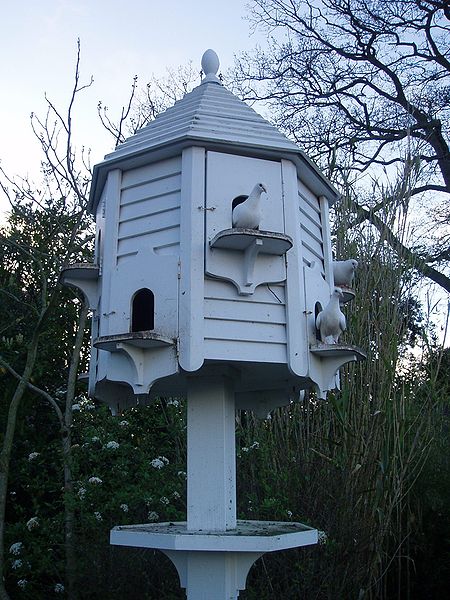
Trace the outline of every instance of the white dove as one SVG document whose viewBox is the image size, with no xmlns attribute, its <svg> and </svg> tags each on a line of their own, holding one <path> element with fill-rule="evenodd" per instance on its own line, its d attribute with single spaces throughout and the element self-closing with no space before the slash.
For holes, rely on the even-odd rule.
<svg viewBox="0 0 450 600">
<path fill-rule="evenodd" d="M 250 194 L 245 201 L 235 206 L 232 212 L 232 219 L 233 227 L 253 229 L 259 229 L 261 218 L 261 204 L 260 199 L 263 192 L 267 193 L 266 186 L 262 183 L 258 183 L 254 187 Z"/>
<path fill-rule="evenodd" d="M 316 326 L 320 333 L 321 341 L 326 344 L 338 344 L 339 337 L 346 328 L 346 320 L 345 315 L 341 312 L 339 300 L 343 298 L 342 290 L 338 287 L 335 287 L 330 298 L 330 300 L 326 307 L 317 315 L 316 322 Z"/>
<path fill-rule="evenodd" d="M 355 259 L 350 259 L 342 261 L 333 261 L 334 286 L 338 286 L 351 287 L 351 285 L 358 263 Z"/>
</svg>

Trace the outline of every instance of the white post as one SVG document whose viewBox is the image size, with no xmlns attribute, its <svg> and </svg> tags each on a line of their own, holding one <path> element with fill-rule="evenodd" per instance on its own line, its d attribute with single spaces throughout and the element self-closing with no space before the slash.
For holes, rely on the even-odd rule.
<svg viewBox="0 0 450 600">
<path fill-rule="evenodd" d="M 225 531 L 236 528 L 236 467 L 235 444 L 235 402 L 232 381 L 225 375 L 219 374 L 215 377 L 204 377 L 192 378 L 189 384 L 187 403 L 187 472 L 188 478 L 187 501 L 187 531 Z"/>
</svg>

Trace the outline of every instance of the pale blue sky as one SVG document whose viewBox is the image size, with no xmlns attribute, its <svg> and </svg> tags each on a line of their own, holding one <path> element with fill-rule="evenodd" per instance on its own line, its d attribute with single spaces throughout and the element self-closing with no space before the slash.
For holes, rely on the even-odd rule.
<svg viewBox="0 0 450 600">
<path fill-rule="evenodd" d="M 83 96 L 75 125 L 78 143 L 92 147 L 94 162 L 98 162 L 110 148 L 110 141 L 98 122 L 96 109 L 98 100 L 106 101 L 109 107 L 118 109 L 127 98 L 132 78 L 136 73 L 143 84 L 153 75 L 164 74 L 165 67 L 175 67 L 192 62 L 200 68 L 201 55 L 208 47 L 215 49 L 221 61 L 221 71 L 233 65 L 233 55 L 255 46 L 262 38 L 250 34 L 250 26 L 246 18 L 248 0 L 227 0 L 223 2 L 200 0 L 127 0 L 9 0 L 3 4 L 0 16 L 0 79 L 2 92 L 0 96 L 0 159 L 4 168 L 10 173 L 35 175 L 39 164 L 39 148 L 31 133 L 29 122 L 29 113 L 45 114 L 44 91 L 61 108 L 66 107 L 73 81 L 77 37 L 81 38 L 82 54 L 81 72 L 84 80 L 94 77 L 94 85 Z"/>
</svg>

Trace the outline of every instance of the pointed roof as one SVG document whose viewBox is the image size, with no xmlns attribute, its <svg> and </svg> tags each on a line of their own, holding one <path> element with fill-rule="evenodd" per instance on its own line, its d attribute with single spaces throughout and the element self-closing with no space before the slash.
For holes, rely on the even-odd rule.
<svg viewBox="0 0 450 600">
<path fill-rule="evenodd" d="M 317 195 L 326 195 L 332 203 L 338 196 L 336 191 L 316 166 L 303 152 L 299 147 L 250 107 L 225 88 L 216 75 L 219 65 L 217 56 L 213 50 L 207 50 L 204 55 L 202 61 L 203 70 L 206 74 L 201 84 L 120 145 L 111 153 L 106 155 L 104 161 L 94 167 L 90 198 L 91 209 L 95 211 L 109 170 L 117 168 L 128 169 L 148 164 L 151 155 L 151 162 L 179 154 L 183 148 L 190 146 L 201 146 L 208 149 L 262 158 L 287 158 L 293 161 L 301 171 L 302 178 Z"/>
</svg>

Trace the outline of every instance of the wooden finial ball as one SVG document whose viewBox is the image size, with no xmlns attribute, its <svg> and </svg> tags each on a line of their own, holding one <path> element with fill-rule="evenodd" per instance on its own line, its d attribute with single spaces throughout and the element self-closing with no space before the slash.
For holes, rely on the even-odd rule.
<svg viewBox="0 0 450 600">
<path fill-rule="evenodd" d="M 220 62 L 218 56 L 214 50 L 209 49 L 205 51 L 202 57 L 201 64 L 206 79 L 211 80 L 218 80 L 217 75 L 219 68 Z"/>
</svg>

